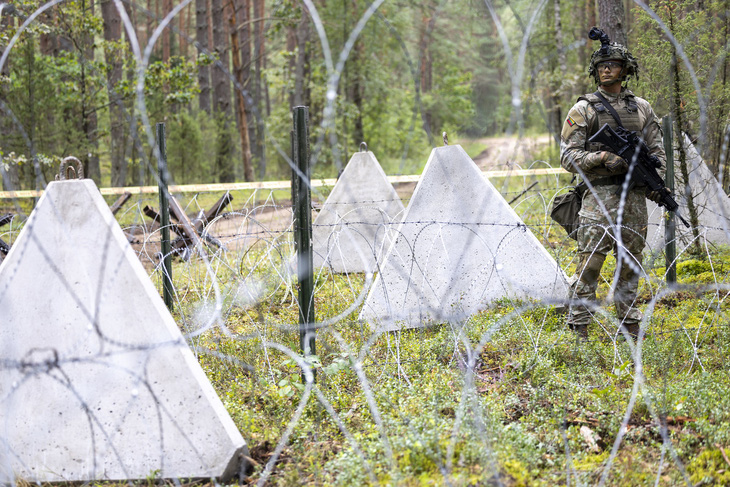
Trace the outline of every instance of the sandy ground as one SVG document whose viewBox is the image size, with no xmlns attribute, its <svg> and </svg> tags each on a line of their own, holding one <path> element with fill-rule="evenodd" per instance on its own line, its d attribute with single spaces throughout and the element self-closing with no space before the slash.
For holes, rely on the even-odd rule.
<svg viewBox="0 0 730 487">
<path fill-rule="evenodd" d="M 513 137 L 501 137 L 480 139 L 476 142 L 487 146 L 481 153 L 474 157 L 474 162 L 483 170 L 502 170 L 515 168 L 516 166 L 523 167 L 533 161 L 534 155 L 548 146 L 550 142 L 549 135 L 537 137 L 525 137 L 521 138 Z"/>
</svg>

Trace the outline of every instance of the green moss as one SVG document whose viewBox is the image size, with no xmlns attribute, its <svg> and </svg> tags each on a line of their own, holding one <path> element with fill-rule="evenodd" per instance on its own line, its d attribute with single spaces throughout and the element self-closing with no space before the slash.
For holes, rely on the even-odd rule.
<svg viewBox="0 0 730 487">
<path fill-rule="evenodd" d="M 591 472 L 601 467 L 606 460 L 609 456 L 610 452 L 605 450 L 604 452 L 593 454 L 589 454 L 582 457 L 573 461 L 573 468 L 579 471 L 587 471 Z"/>
<path fill-rule="evenodd" d="M 722 450 L 710 448 L 703 451 L 696 457 L 689 462 L 686 467 L 687 471 L 694 486 L 725 486 L 730 485 L 730 463 L 727 459 L 727 452 L 724 457 Z"/>
</svg>

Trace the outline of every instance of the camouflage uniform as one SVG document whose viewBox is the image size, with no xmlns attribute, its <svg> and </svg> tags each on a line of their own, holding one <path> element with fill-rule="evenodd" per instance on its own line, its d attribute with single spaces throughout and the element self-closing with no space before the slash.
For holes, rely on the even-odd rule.
<svg viewBox="0 0 730 487">
<path fill-rule="evenodd" d="M 575 273 L 571 280 L 571 299 L 582 303 L 572 302 L 567 320 L 572 329 L 585 329 L 592 317 L 591 308 L 595 307 L 596 293 L 600 272 L 608 252 L 612 249 L 617 260 L 618 282 L 614 291 L 614 300 L 618 318 L 627 328 L 636 327 L 642 318 L 641 312 L 634 307 L 636 297 L 648 222 L 645 187 L 637 187 L 628 192 L 623 211 L 619 212 L 621 196 L 616 194 L 622 185 L 613 183 L 624 176 L 612 173 L 604 166 L 603 153 L 607 148 L 587 143 L 588 139 L 606 122 L 614 128 L 618 125 L 594 94 L 582 96 L 569 112 L 561 132 L 561 166 L 569 172 L 582 174 L 594 186 L 593 191 L 585 190 L 580 213 L 580 227 L 577 235 L 578 247 Z M 625 128 L 641 131 L 651 153 L 666 164 L 659 121 L 648 102 L 636 96 L 624 87 L 619 94 L 611 94 L 599 88 L 601 93 L 617 111 Z M 620 212 L 622 218 L 619 236 L 615 231 Z"/>
</svg>

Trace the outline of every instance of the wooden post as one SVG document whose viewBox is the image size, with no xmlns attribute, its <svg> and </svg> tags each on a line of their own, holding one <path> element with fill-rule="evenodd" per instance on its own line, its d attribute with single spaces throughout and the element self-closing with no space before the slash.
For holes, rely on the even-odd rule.
<svg viewBox="0 0 730 487">
<path fill-rule="evenodd" d="M 169 173 L 167 168 L 166 151 L 165 126 L 164 123 L 157 123 L 156 127 L 158 150 L 159 150 L 158 159 L 159 185 L 160 211 L 161 241 L 162 267 L 163 291 L 163 297 L 165 304 L 170 311 L 174 309 L 173 296 L 172 271 L 172 261 L 170 235 L 168 177 Z"/>
<path fill-rule="evenodd" d="M 676 283 L 676 224 L 674 212 L 665 211 L 665 251 L 666 273 L 666 280 L 668 284 Z M 672 193 L 674 193 L 674 165 L 673 142 L 673 134 L 672 117 L 668 115 L 663 118 L 664 147 L 666 155 L 666 187 Z"/>
<path fill-rule="evenodd" d="M 299 307 L 300 341 L 302 352 L 306 356 L 315 354 L 315 330 L 312 326 L 315 322 L 313 291 L 314 276 L 313 267 L 311 198 L 309 155 L 308 106 L 298 106 L 293 109 L 292 157 L 294 164 L 292 180 L 292 198 L 294 205 L 294 233 L 297 252 L 298 290 Z"/>
<path fill-rule="evenodd" d="M 124 192 L 113 204 L 110 208 L 110 209 L 114 215 L 118 212 L 121 207 L 131 198 L 131 193 L 127 192 Z"/>
</svg>

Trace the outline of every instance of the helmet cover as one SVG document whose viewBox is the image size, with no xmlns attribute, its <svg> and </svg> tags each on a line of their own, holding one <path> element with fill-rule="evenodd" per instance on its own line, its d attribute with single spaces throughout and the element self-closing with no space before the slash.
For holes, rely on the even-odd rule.
<svg viewBox="0 0 730 487">
<path fill-rule="evenodd" d="M 615 42 L 611 43 L 607 35 L 600 30 L 594 27 L 589 34 L 592 39 L 597 40 L 600 38 L 602 46 L 592 54 L 588 70 L 590 76 L 599 84 L 597 64 L 604 61 L 614 60 L 618 60 L 622 61 L 624 66 L 621 75 L 621 81 L 627 80 L 630 76 L 634 76 L 638 79 L 639 66 L 636 60 L 626 47 Z"/>
</svg>

